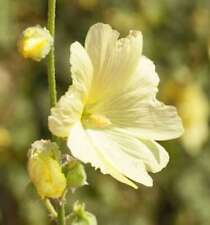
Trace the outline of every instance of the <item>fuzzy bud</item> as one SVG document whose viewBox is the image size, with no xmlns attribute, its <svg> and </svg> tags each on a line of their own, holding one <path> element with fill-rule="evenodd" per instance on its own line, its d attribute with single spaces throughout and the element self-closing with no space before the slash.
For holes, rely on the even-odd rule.
<svg viewBox="0 0 210 225">
<path fill-rule="evenodd" d="M 46 28 L 43 28 L 38 25 L 36 26 L 30 27 L 23 31 L 23 33 L 18 44 L 19 50 L 21 54 L 25 58 L 30 58 L 36 61 L 39 61 L 47 56 L 50 51 L 53 44 L 53 38 L 50 33 Z"/>
<path fill-rule="evenodd" d="M 68 162 L 65 168 L 65 172 L 67 180 L 67 186 L 73 188 L 78 188 L 82 186 L 87 184 L 87 176 L 84 167 L 81 163 L 76 160 L 72 160 Z"/>
<path fill-rule="evenodd" d="M 30 178 L 35 186 L 39 195 L 43 198 L 57 198 L 61 197 L 66 187 L 66 179 L 63 173 L 62 174 L 62 169 L 60 165 L 58 160 L 59 156 L 59 150 L 57 144 L 52 142 L 48 140 L 40 140 L 34 142 L 31 147 L 29 151 L 28 170 Z"/>
</svg>

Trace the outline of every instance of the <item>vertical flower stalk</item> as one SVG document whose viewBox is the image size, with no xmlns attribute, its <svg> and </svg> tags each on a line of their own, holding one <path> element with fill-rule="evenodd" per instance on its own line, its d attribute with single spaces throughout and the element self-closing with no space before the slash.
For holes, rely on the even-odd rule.
<svg viewBox="0 0 210 225">
<path fill-rule="evenodd" d="M 54 49 L 55 49 L 54 45 L 53 45 L 50 52 L 48 56 L 48 79 L 49 87 L 50 101 L 51 107 L 55 106 L 57 99 L 56 87 L 55 72 L 55 62 Z M 55 26 L 56 8 L 56 0 L 48 0 L 48 29 L 50 32 L 53 38 L 54 40 L 55 38 Z"/>
<path fill-rule="evenodd" d="M 55 49 L 54 45 L 53 45 L 50 52 L 48 56 L 48 79 L 49 87 L 50 101 L 51 107 L 55 106 L 55 105 L 57 101 L 56 84 L 55 73 L 55 57 L 54 53 Z M 48 29 L 50 32 L 54 40 L 55 40 L 55 27 L 56 7 L 56 0 L 48 0 Z M 64 201 L 61 201 L 60 208 L 58 214 L 58 225 L 65 225 L 65 208 Z"/>
<path fill-rule="evenodd" d="M 65 206 L 64 201 L 61 201 L 60 208 L 58 212 L 58 225 L 66 225 L 65 216 Z"/>
</svg>

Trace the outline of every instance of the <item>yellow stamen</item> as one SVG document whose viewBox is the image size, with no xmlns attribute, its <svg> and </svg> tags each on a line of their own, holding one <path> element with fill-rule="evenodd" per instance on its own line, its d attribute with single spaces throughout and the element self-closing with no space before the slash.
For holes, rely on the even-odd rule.
<svg viewBox="0 0 210 225">
<path fill-rule="evenodd" d="M 100 114 L 85 114 L 85 116 L 84 114 L 82 118 L 83 124 L 83 125 L 87 127 L 98 128 L 100 129 L 105 128 L 111 125 L 112 124 L 110 120 L 105 116 Z"/>
</svg>

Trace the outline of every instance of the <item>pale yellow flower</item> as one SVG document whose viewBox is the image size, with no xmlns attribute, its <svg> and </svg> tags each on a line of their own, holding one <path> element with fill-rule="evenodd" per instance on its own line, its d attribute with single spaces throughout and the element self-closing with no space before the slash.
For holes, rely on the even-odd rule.
<svg viewBox="0 0 210 225">
<path fill-rule="evenodd" d="M 86 163 L 89 163 L 96 168 L 100 168 L 101 172 L 105 174 L 109 174 L 118 180 L 133 187 L 137 187 L 131 180 L 151 187 L 153 182 L 148 172 L 158 172 L 166 166 L 169 160 L 168 154 L 161 145 L 156 142 L 156 140 L 166 140 L 179 137 L 183 131 L 182 124 L 174 107 L 165 105 L 156 100 L 157 87 L 159 82 L 158 74 L 155 71 L 155 65 L 146 57 L 142 55 L 142 34 L 138 31 L 131 31 L 127 37 L 119 39 L 119 33 L 111 28 L 109 25 L 98 23 L 90 28 L 85 41 L 85 47 L 76 42 L 71 45 L 71 52 L 70 61 L 73 84 L 52 110 L 49 119 L 49 127 L 52 133 L 60 137 L 68 138 L 67 144 L 73 156 Z"/>
<path fill-rule="evenodd" d="M 64 175 L 57 159 L 58 146 L 54 143 L 47 140 L 40 140 L 33 143 L 29 152 L 28 169 L 29 174 L 30 178 L 35 186 L 39 195 L 43 198 L 57 198 L 61 197 L 66 187 L 66 179 Z"/>
<path fill-rule="evenodd" d="M 36 61 L 39 61 L 47 56 L 53 44 L 53 38 L 48 30 L 37 25 L 38 26 L 29 27 L 25 30 L 24 31 L 20 40 L 19 41 L 18 45 L 20 53 L 26 58 L 30 58 Z"/>
</svg>

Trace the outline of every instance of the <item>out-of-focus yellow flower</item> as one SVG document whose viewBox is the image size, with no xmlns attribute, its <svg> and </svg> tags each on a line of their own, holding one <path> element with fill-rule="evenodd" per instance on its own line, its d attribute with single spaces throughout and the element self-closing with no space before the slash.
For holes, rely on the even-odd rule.
<svg viewBox="0 0 210 225">
<path fill-rule="evenodd" d="M 26 58 L 30 58 L 36 61 L 39 61 L 47 56 L 53 44 L 53 39 L 49 31 L 45 28 L 43 28 L 37 25 L 37 26 L 30 27 L 26 29 L 23 33 L 21 38 L 18 44 L 19 46 L 20 53 Z"/>
<path fill-rule="evenodd" d="M 191 82 L 187 82 L 169 81 L 165 86 L 163 93 L 163 97 L 167 101 L 176 105 L 179 113 L 183 121 L 184 129 L 185 127 L 185 132 L 182 137 L 182 141 L 187 150 L 190 154 L 194 154 L 198 153 L 201 149 L 203 144 L 206 140 L 208 136 L 208 116 L 209 112 L 208 107 L 208 100 L 201 88 L 198 84 Z"/>
<path fill-rule="evenodd" d="M 5 148 L 9 146 L 10 146 L 11 142 L 11 138 L 10 134 L 8 130 L 2 127 L 0 127 L 0 151 Z"/>
<path fill-rule="evenodd" d="M 28 170 L 30 177 L 36 188 L 38 193 L 41 197 L 42 198 L 57 198 L 61 197 L 66 187 L 66 179 L 64 175 L 57 159 L 58 150 L 58 146 L 56 144 L 46 140 L 41 140 L 33 143 L 29 152 Z"/>
<path fill-rule="evenodd" d="M 116 179 L 135 188 L 138 188 L 131 180 L 141 183 L 147 186 L 152 186 L 153 182 L 148 172 L 157 172 L 163 169 L 167 164 L 169 160 L 168 154 L 161 145 L 154 140 L 166 140 L 179 137 L 183 133 L 183 129 L 181 121 L 177 114 L 175 107 L 165 105 L 156 99 L 156 94 L 158 90 L 159 78 L 155 70 L 155 66 L 151 60 L 142 55 L 142 49 L 143 39 L 140 31 L 131 31 L 127 37 L 119 39 L 119 33 L 108 25 L 99 23 L 90 28 L 85 41 L 85 49 L 80 43 L 76 42 L 71 45 L 71 54 L 70 59 L 73 84 L 66 93 L 59 101 L 55 107 L 51 109 L 51 114 L 49 117 L 49 128 L 52 133 L 60 137 L 68 137 L 68 146 L 71 151 L 73 156 L 86 163 L 91 163 L 94 167 L 99 168 L 105 174 L 110 174 Z"/>
<path fill-rule="evenodd" d="M 86 10 L 91 10 L 97 5 L 98 1 L 99 0 L 78 0 L 78 3 L 80 7 Z"/>
<path fill-rule="evenodd" d="M 205 38 L 209 36 L 209 32 L 206 28 L 210 26 L 210 20 L 209 22 L 210 14 L 209 9 L 204 7 L 199 7 L 195 9 L 192 15 L 192 27 L 199 36 Z"/>
</svg>

